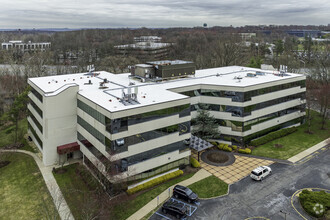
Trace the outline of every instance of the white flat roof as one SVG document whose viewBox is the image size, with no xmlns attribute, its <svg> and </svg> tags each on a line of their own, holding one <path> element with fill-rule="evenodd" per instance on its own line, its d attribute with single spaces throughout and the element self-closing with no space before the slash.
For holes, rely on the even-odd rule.
<svg viewBox="0 0 330 220">
<path fill-rule="evenodd" d="M 213 68 L 211 69 L 197 70 L 195 76 L 173 80 L 164 81 L 159 83 L 153 82 L 143 83 L 137 80 L 129 78 L 130 73 L 120 74 L 115 74 L 102 71 L 94 72 L 99 74 L 96 76 L 87 75 L 87 73 L 82 73 L 63 75 L 50 76 L 34 78 L 28 78 L 31 82 L 44 92 L 46 96 L 56 95 L 70 86 L 75 85 L 79 85 L 79 94 L 108 110 L 113 112 L 150 105 L 183 99 L 187 98 L 187 96 L 170 91 L 172 89 L 203 84 L 207 85 L 224 86 L 238 87 L 242 88 L 250 86 L 298 77 L 304 77 L 300 74 L 286 73 L 286 76 L 278 76 L 278 71 L 269 71 L 237 66 L 231 66 L 229 67 Z M 130 105 L 125 105 L 120 102 L 123 89 L 126 94 L 128 93 L 128 88 L 131 88 L 131 92 L 134 92 L 134 87 L 138 87 L 137 100 L 140 104 Z M 266 74 L 254 77 L 246 77 L 247 72 L 256 72 L 257 70 Z M 109 88 L 104 89 L 99 89 L 101 83 L 106 78 L 109 82 L 104 85 Z M 92 84 L 86 84 L 90 80 Z"/>
</svg>

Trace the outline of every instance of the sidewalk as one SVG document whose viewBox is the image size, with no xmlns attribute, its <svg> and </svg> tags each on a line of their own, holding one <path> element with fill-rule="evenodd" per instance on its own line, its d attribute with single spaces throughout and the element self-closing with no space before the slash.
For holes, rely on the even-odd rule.
<svg viewBox="0 0 330 220">
<path fill-rule="evenodd" d="M 304 151 L 288 159 L 289 162 L 295 163 L 309 155 L 322 148 L 327 145 L 327 141 L 328 143 L 330 142 L 330 138 L 327 139 L 317 144 L 312 147 L 311 147 Z"/>
<path fill-rule="evenodd" d="M 157 197 L 152 200 L 147 204 L 128 218 L 127 220 L 138 220 L 142 219 L 142 218 L 153 210 L 157 208 L 158 205 L 162 203 L 166 200 L 172 195 L 172 190 L 173 192 L 174 185 L 164 191 L 158 196 L 159 200 L 160 201 L 157 201 Z M 203 169 L 201 169 L 190 178 L 176 184 L 175 185 L 179 184 L 180 185 L 187 186 L 212 175 L 207 171 Z"/>
<path fill-rule="evenodd" d="M 52 166 L 46 167 L 42 162 L 38 156 L 34 153 L 28 151 L 22 150 L 2 150 L 0 151 L 7 152 L 11 152 L 16 153 L 14 152 L 23 153 L 32 156 L 37 164 L 46 184 L 47 187 L 53 199 L 56 208 L 58 212 L 61 219 L 64 220 L 73 220 L 74 218 L 69 208 L 59 187 L 52 173 Z"/>
</svg>

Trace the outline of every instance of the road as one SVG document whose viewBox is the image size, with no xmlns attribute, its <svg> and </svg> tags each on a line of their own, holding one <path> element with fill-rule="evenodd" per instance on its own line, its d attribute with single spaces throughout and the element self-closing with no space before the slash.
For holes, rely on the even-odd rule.
<svg viewBox="0 0 330 220">
<path fill-rule="evenodd" d="M 211 220 L 215 219 L 220 220 L 261 219 L 281 220 L 284 219 L 284 214 L 280 212 L 281 210 L 287 213 L 286 220 L 292 220 L 303 219 L 293 208 L 291 202 L 291 196 L 298 190 L 304 188 L 315 188 L 330 189 L 330 150 L 328 146 L 327 150 L 320 150 L 319 153 L 315 153 L 311 159 L 301 162 L 296 165 L 280 164 L 278 163 L 271 165 L 273 171 L 272 175 L 267 177 L 261 182 L 253 181 L 249 176 L 230 186 L 230 192 L 228 196 L 207 200 L 202 200 L 198 209 L 190 219 L 201 220 Z M 150 219 L 157 219 L 154 214 Z"/>
</svg>

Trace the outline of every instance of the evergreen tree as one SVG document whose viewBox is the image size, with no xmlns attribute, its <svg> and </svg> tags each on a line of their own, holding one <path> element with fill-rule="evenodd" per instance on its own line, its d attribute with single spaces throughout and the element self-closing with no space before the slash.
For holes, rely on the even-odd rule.
<svg viewBox="0 0 330 220">
<path fill-rule="evenodd" d="M 215 135 L 219 135 L 218 124 L 216 123 L 216 119 L 212 116 L 210 114 L 207 110 L 202 108 L 198 110 L 198 114 L 196 118 L 193 120 L 195 124 L 195 125 L 192 132 L 193 134 L 194 135 L 200 138 L 205 139 L 211 138 L 215 136 Z"/>
<path fill-rule="evenodd" d="M 7 118 L 15 125 L 15 144 L 18 140 L 18 123 L 21 118 L 25 117 L 25 114 L 27 110 L 28 95 L 29 91 L 29 87 L 25 87 L 27 88 L 22 93 L 17 96 L 16 97 L 10 109 L 6 114 Z"/>
</svg>

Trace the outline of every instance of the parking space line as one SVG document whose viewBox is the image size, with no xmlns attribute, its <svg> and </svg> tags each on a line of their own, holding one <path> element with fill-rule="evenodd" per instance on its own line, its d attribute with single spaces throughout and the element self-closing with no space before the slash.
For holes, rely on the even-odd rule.
<svg viewBox="0 0 330 220">
<path fill-rule="evenodd" d="M 190 207 L 189 208 L 189 213 L 186 215 L 191 216 L 192 216 L 193 213 L 197 210 L 197 206 L 194 206 L 189 204 L 173 198 L 169 199 L 172 201 L 175 201 L 179 203 L 184 204 L 184 206 Z M 193 212 L 192 210 L 193 208 Z"/>
<path fill-rule="evenodd" d="M 172 219 L 164 215 L 157 212 L 156 213 L 156 214 L 162 217 L 167 219 L 168 220 L 172 220 Z"/>
<path fill-rule="evenodd" d="M 244 219 L 247 220 L 258 219 L 262 219 L 271 220 L 268 218 L 260 216 L 255 216 L 257 217 L 251 217 Z"/>
</svg>

